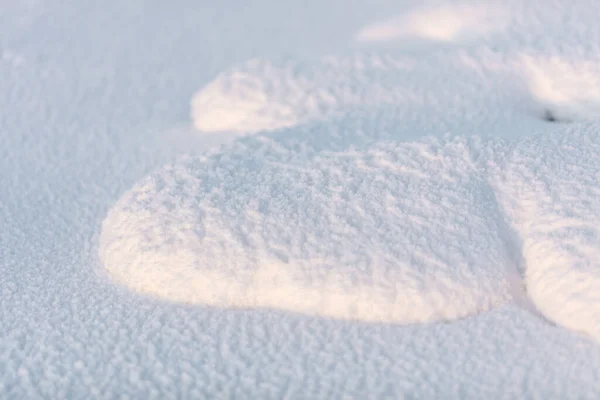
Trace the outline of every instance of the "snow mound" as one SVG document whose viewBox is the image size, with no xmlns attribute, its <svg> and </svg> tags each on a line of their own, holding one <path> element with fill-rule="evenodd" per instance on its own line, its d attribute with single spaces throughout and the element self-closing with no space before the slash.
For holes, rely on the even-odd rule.
<svg viewBox="0 0 600 400">
<path fill-rule="evenodd" d="M 568 59 L 557 56 L 529 56 L 523 57 L 524 76 L 529 85 L 531 92 L 535 99 L 551 113 L 556 120 L 585 120 L 598 119 L 600 115 L 600 60 L 587 58 L 579 60 Z"/>
<path fill-rule="evenodd" d="M 255 59 L 226 70 L 194 95 L 191 102 L 191 115 L 196 128 L 204 132 L 232 132 L 243 135 L 292 127 L 311 122 L 358 114 L 366 115 L 387 112 L 422 136 L 453 132 L 461 135 L 480 134 L 491 136 L 517 137 L 540 132 L 531 119 L 532 111 L 548 120 L 568 121 L 597 119 L 600 114 L 600 61 L 593 51 L 549 49 L 541 52 L 529 47 L 500 53 L 487 46 L 467 50 L 434 52 L 426 56 L 363 53 L 333 56 L 301 62 L 292 60 L 274 61 Z M 541 129 L 549 129 L 543 123 Z"/>
<path fill-rule="evenodd" d="M 487 46 L 467 51 L 440 52 L 421 57 L 364 54 L 323 58 L 312 62 L 252 60 L 222 73 L 193 98 L 192 111 L 196 127 L 205 131 L 232 131 L 241 134 L 275 131 L 240 140 L 203 158 L 188 158 L 154 173 L 123 196 L 104 221 L 100 251 L 105 268 L 113 279 L 135 290 L 179 302 L 238 308 L 276 308 L 343 319 L 407 323 L 450 320 L 480 312 L 520 296 L 523 284 L 540 312 L 559 324 L 599 337 L 595 316 L 597 242 L 593 181 L 598 178 L 593 159 L 598 142 L 592 133 L 578 141 L 594 143 L 582 150 L 573 143 L 578 136 L 560 124 L 550 125 L 527 114 L 531 99 L 549 115 L 548 120 L 593 119 L 595 107 L 597 61 L 584 51 L 579 59 L 561 57 L 559 51 L 542 54 L 529 48 L 499 54 Z M 558 236 L 555 227 L 581 227 L 582 235 Z M 572 175 L 568 160 L 576 160 L 589 168 Z M 564 202 L 564 193 L 581 193 L 580 200 Z M 477 139 L 483 136 L 508 136 L 512 141 Z M 553 158 L 569 149 L 574 154 L 561 160 Z M 463 139 L 448 140 L 447 132 L 461 134 Z"/>
<path fill-rule="evenodd" d="M 502 201 L 522 239 L 523 254 L 526 265 L 526 286 L 529 295 L 540 311 L 551 321 L 573 330 L 586 333 L 600 341 L 600 132 L 597 125 L 584 129 L 580 127 L 564 131 L 562 135 L 526 140 L 518 144 L 503 168 L 501 190 Z"/>
<path fill-rule="evenodd" d="M 366 26 L 357 33 L 356 41 L 363 42 L 385 41 L 409 38 L 421 38 L 433 41 L 448 42 L 454 42 L 468 40 L 501 30 L 508 24 L 508 12 L 501 4 L 495 4 L 450 4 L 434 7 L 423 7 L 389 19 Z"/>
<path fill-rule="evenodd" d="M 302 116 L 307 117 L 318 113 L 317 107 L 323 100 L 316 91 L 311 94 L 314 83 L 295 74 L 292 66 L 287 64 L 279 65 L 264 61 L 254 60 L 245 64 L 243 68 L 233 69 L 220 75 L 192 98 L 192 117 L 195 127 L 206 132 L 231 131 L 239 133 L 279 128 L 295 125 Z"/>
<path fill-rule="evenodd" d="M 420 143 L 379 143 L 362 151 L 316 152 L 263 136 L 237 142 L 225 151 L 202 158 L 186 158 L 143 179 L 114 206 L 103 223 L 99 255 L 110 277 L 134 290 L 174 301 L 223 307 L 281 309 L 328 317 L 378 322 L 412 323 L 455 319 L 484 311 L 510 300 L 518 289 L 516 264 L 494 194 L 475 166 L 470 144 L 463 140 L 427 140 Z"/>
<path fill-rule="evenodd" d="M 329 57 L 312 63 L 302 63 L 290 60 L 272 61 L 258 59 L 252 60 L 223 72 L 193 96 L 191 103 L 191 113 L 195 128 L 205 132 L 231 131 L 240 134 L 246 134 L 294 126 L 304 122 L 329 116 L 351 106 L 366 106 L 386 103 L 390 104 L 395 101 L 402 103 L 401 97 L 391 89 L 384 87 L 378 79 L 395 71 L 407 69 L 404 65 L 389 57 L 360 55 L 346 58 Z"/>
<path fill-rule="evenodd" d="M 191 113 L 195 127 L 204 132 L 230 131 L 242 135 L 291 127 L 315 121 L 329 120 L 341 116 L 374 115 L 386 112 L 421 136 L 447 133 L 457 127 L 461 127 L 461 134 L 465 133 L 465 119 L 476 129 L 485 126 L 501 131 L 514 130 L 515 92 L 525 92 L 515 85 L 502 60 L 487 50 L 478 55 L 461 52 L 449 54 L 433 54 L 423 59 L 405 55 L 379 55 L 368 53 L 334 56 L 303 62 L 287 60 L 277 62 L 257 59 L 247 62 L 223 72 L 194 96 L 191 103 Z M 498 109 L 503 109 L 502 114 L 494 111 Z M 445 65 L 441 71 L 439 65 Z"/>
</svg>

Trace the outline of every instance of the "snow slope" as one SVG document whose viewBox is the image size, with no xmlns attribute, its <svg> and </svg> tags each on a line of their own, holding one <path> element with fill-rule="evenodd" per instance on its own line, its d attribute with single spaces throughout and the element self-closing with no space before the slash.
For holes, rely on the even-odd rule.
<svg viewBox="0 0 600 400">
<path fill-rule="evenodd" d="M 597 342 L 596 261 L 597 115 L 598 3 L 589 0 L 501 1 L 502 17 L 487 30 L 468 15 L 493 16 L 480 1 L 354 1 L 252 2 L 128 1 L 0 0 L 0 367 L 0 398 L 597 398 L 600 387 L 600 347 Z M 349 296 L 325 308 L 294 301 L 279 305 L 280 293 L 260 291 L 261 299 L 235 293 L 214 306 L 184 278 L 214 273 L 205 265 L 178 264 L 183 294 L 161 281 L 141 289 L 127 278 L 171 273 L 163 263 L 174 257 L 165 240 L 184 262 L 225 253 L 245 265 L 248 277 L 265 266 L 255 260 L 273 260 L 266 278 L 286 278 L 285 284 L 302 293 L 346 279 L 346 291 L 318 292 L 319 297 Z M 394 285 L 424 285 L 403 299 L 425 304 L 432 313 L 417 323 L 403 307 L 368 322 L 350 304 L 364 304 L 366 295 L 396 305 L 383 284 L 365 278 L 370 270 L 411 277 Z M 332 243 L 370 262 L 376 248 L 410 254 L 409 241 L 390 241 L 375 224 L 401 235 L 403 228 L 429 233 L 415 245 L 436 251 L 436 257 L 392 264 L 363 262 L 362 276 L 341 263 Z M 315 221 L 290 217 L 289 237 L 273 234 L 282 230 L 281 218 L 303 202 L 315 217 L 332 210 L 343 219 Z M 302 247 L 302 226 L 314 238 L 318 229 L 344 229 L 343 234 Z M 409 204 L 420 219 L 412 220 L 369 188 L 385 188 L 397 202 Z M 441 303 L 438 290 L 444 282 L 452 290 L 464 284 L 471 295 Z M 208 247 L 197 239 L 202 214 L 213 219 L 205 233 L 225 245 Z M 380 25 L 398 35 L 357 42 L 360 33 Z M 315 275 L 314 255 L 326 257 L 334 280 Z M 172 179 L 180 176 L 203 189 L 213 187 L 209 197 L 193 196 L 193 186 L 178 187 Z M 235 269 L 226 279 L 251 293 L 257 289 Z M 253 202 L 254 212 L 231 216 L 249 199 L 263 200 L 267 209 Z M 366 195 L 353 201 L 340 198 L 352 190 L 337 184 L 349 182 Z M 470 225 L 437 224 L 455 210 Z M 196 130 L 189 127 L 189 100 L 198 97 L 205 103 L 191 109 Z M 305 199 L 268 185 L 268 181 L 296 189 Z M 395 21 L 418 21 L 409 31 L 394 28 Z M 170 218 L 163 210 L 173 198 L 179 206 Z M 469 260 L 491 260 L 502 268 L 472 264 Z M 353 283 L 363 285 L 362 298 L 350 289 Z M 150 191 L 159 178 L 166 180 L 162 190 Z M 443 236 L 452 244 L 451 253 L 436 238 Z M 231 178 L 220 183 L 208 180 L 230 174 Z M 318 199 L 336 199 L 336 209 Z M 367 238 L 357 223 L 374 233 Z M 241 80 L 232 79 L 232 71 L 242 72 Z M 451 270 L 452 257 L 462 262 Z M 224 285 L 208 287 L 218 294 Z"/>
</svg>

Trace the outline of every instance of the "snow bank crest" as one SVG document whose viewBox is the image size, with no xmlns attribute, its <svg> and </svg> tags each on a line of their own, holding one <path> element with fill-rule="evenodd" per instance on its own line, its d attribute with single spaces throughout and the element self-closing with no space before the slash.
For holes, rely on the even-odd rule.
<svg viewBox="0 0 600 400">
<path fill-rule="evenodd" d="M 553 113 L 557 119 L 566 121 L 581 120 L 592 120 L 600 118 L 600 62 L 596 60 L 567 60 L 560 57 L 526 56 L 521 59 L 525 75 L 532 94 L 538 103 Z"/>
<path fill-rule="evenodd" d="M 365 56 L 358 55 L 354 57 L 339 58 L 329 57 L 314 63 L 303 63 L 287 60 L 277 62 L 258 59 L 249 61 L 223 72 L 193 96 L 191 103 L 191 114 L 194 125 L 198 130 L 205 132 L 228 131 L 243 135 L 295 126 L 308 121 L 321 119 L 336 114 L 349 107 L 356 106 L 368 107 L 380 104 L 403 103 L 402 96 L 378 82 L 382 75 L 407 68 L 391 57 Z"/>
<path fill-rule="evenodd" d="M 468 112 L 471 124 L 497 117 L 497 113 L 489 113 L 501 103 L 514 101 L 509 92 L 515 90 L 498 71 L 498 65 L 489 66 L 488 60 L 477 60 L 461 53 L 450 55 L 435 55 L 424 61 L 409 55 L 377 55 L 369 53 L 325 57 L 313 62 L 252 60 L 225 71 L 195 94 L 191 102 L 191 114 L 195 127 L 202 132 L 230 131 L 242 136 L 292 127 L 308 123 L 328 121 L 341 117 L 362 115 L 367 119 L 374 117 L 381 119 L 383 112 L 395 119 L 402 120 L 406 128 L 423 136 L 449 132 L 448 126 L 460 121 Z M 477 76 L 465 65 L 468 61 L 478 72 Z M 445 66 L 442 71 L 438 66 L 441 62 Z"/>
<path fill-rule="evenodd" d="M 376 42 L 410 38 L 419 38 L 442 42 L 455 42 L 473 39 L 501 30 L 508 24 L 508 12 L 501 4 L 472 5 L 448 5 L 433 7 L 420 8 L 393 18 L 369 25 L 359 31 L 356 36 L 356 40 L 360 42 Z"/>
</svg>

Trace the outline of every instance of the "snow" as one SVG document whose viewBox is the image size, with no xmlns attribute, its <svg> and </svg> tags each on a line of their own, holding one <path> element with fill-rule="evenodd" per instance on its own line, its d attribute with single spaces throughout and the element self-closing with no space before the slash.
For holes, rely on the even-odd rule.
<svg viewBox="0 0 600 400">
<path fill-rule="evenodd" d="M 392 18 L 367 26 L 358 32 L 356 39 L 362 42 L 372 42 L 416 38 L 420 38 L 433 41 L 448 42 L 456 42 L 468 40 L 472 38 L 478 38 L 496 31 L 502 31 L 508 23 L 508 12 L 501 3 L 488 2 L 484 4 L 452 4 L 421 7 Z"/>
<path fill-rule="evenodd" d="M 254 59 L 223 72 L 196 94 L 191 100 L 191 112 L 195 127 L 203 132 L 231 131 L 241 135 L 290 127 L 303 123 L 342 114 L 352 107 L 371 107 L 383 104 L 394 104 L 405 103 L 411 100 L 409 93 L 401 93 L 398 88 L 381 85 L 381 81 L 390 82 L 395 76 L 406 79 L 406 72 L 411 69 L 409 60 L 397 60 L 392 57 L 366 54 L 355 54 L 347 57 L 327 57 L 312 63 L 307 61 L 301 62 L 288 59 L 270 60 Z"/>
<path fill-rule="evenodd" d="M 597 72 L 600 4 L 590 0 L 476 2 L 472 1 L 259 1 L 243 5 L 237 2 L 81 1 L 0 1 L 0 389 L 1 398 L 598 398 L 600 379 L 598 184 L 600 177 Z"/>
<path fill-rule="evenodd" d="M 600 115 L 600 64 L 596 58 L 579 60 L 570 60 L 555 56 L 551 57 L 537 56 L 539 57 L 524 57 L 523 59 L 531 92 L 535 99 L 542 105 L 548 109 L 552 109 L 555 118 L 567 121 L 574 120 L 590 120 L 597 119 Z"/>
<path fill-rule="evenodd" d="M 500 52 L 485 47 L 415 56 L 390 52 L 360 52 L 299 61 L 252 59 L 222 72 L 192 97 L 191 113 L 195 128 L 205 134 L 228 132 L 241 136 L 363 114 L 363 119 L 378 113 L 387 113 L 377 119 L 398 119 L 413 128 L 410 134 L 404 129 L 406 136 L 440 135 L 461 129 L 461 134 L 515 138 L 523 135 L 542 134 L 552 128 L 539 121 L 551 114 L 554 119 L 566 121 L 595 120 L 600 114 L 599 60 L 596 55 L 579 55 L 571 61 L 559 52 L 545 54 L 530 48 Z M 460 80 L 460 85 L 447 85 L 451 80 Z"/>
<path fill-rule="evenodd" d="M 577 332 L 583 332 L 600 341 L 600 207 L 597 200 L 600 193 L 598 177 L 600 173 L 600 132 L 595 125 L 574 129 L 565 129 L 562 135 L 526 141 L 514 150 L 502 172 L 501 185 L 505 206 L 516 228 L 520 233 L 526 270 L 525 281 L 529 295 L 538 308 L 548 319 Z"/>
<path fill-rule="evenodd" d="M 410 130 L 418 136 L 447 133 L 457 128 L 478 130 L 470 133 L 479 133 L 481 126 L 489 126 L 490 131 L 484 134 L 495 136 L 511 135 L 509 126 L 531 124 L 530 120 L 523 117 L 524 111 L 514 106 L 525 102 L 538 104 L 532 97 L 529 81 L 533 79 L 528 66 L 538 59 L 533 55 L 527 58 L 521 52 L 502 55 L 484 50 L 434 53 L 425 57 L 392 53 L 359 52 L 298 61 L 253 59 L 224 71 L 194 95 L 191 102 L 191 114 L 195 127 L 202 133 L 232 132 L 241 136 L 348 117 L 361 121 L 380 113 L 372 124 L 400 120 L 413 129 L 403 128 L 407 136 Z M 461 81 L 460 85 L 447 85 L 453 78 Z M 498 108 L 506 109 L 502 114 L 495 112 Z M 466 117 L 472 123 L 464 128 Z M 372 136 L 380 133 L 370 132 L 365 135 Z M 355 143 L 357 139 L 353 138 L 347 142 Z M 439 65 L 445 65 L 441 71 Z"/>
<path fill-rule="evenodd" d="M 103 223 L 99 255 L 112 278 L 133 289 L 175 301 L 236 308 L 268 307 L 324 316 L 365 321 L 412 323 L 461 318 L 507 302 L 519 289 L 518 272 L 494 194 L 473 163 L 471 149 L 462 141 L 397 144 L 381 143 L 356 152 L 318 152 L 302 141 L 286 143 L 275 138 L 247 140 L 208 158 L 190 158 L 157 171 L 125 194 Z"/>
</svg>

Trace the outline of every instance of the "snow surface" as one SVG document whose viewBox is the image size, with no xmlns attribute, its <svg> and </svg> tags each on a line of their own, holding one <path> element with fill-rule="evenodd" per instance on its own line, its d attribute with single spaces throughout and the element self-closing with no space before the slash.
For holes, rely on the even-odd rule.
<svg viewBox="0 0 600 400">
<path fill-rule="evenodd" d="M 495 3 L 467 1 L 258 1 L 242 6 L 239 2 L 127 1 L 0 0 L 0 398 L 598 398 L 600 387 L 598 225 L 598 56 L 600 3 L 589 0 L 511 0 Z M 209 275 L 223 278 L 209 283 L 199 278 Z M 286 286 L 300 296 L 281 296 Z M 198 285 L 221 297 L 208 298 Z M 372 40 L 358 40 L 368 31 Z"/>
<path fill-rule="evenodd" d="M 355 36 L 357 40 L 366 42 L 395 40 L 413 38 L 419 38 L 436 41 L 447 42 L 453 42 L 477 38 L 495 31 L 502 30 L 508 23 L 507 13 L 502 3 L 487 2 L 483 4 L 452 4 L 423 7 L 384 21 L 375 23 L 364 28 Z"/>
<path fill-rule="evenodd" d="M 596 126 L 565 129 L 562 135 L 527 140 L 517 146 L 508 157 L 508 162 L 502 168 L 500 188 L 505 206 L 521 237 L 523 256 L 526 266 L 525 281 L 529 295 L 539 309 L 548 319 L 575 331 L 587 333 L 600 342 L 600 203 L 600 129 Z"/>
<path fill-rule="evenodd" d="M 529 47 L 501 52 L 485 47 L 415 56 L 385 52 L 354 53 L 308 61 L 253 59 L 224 71 L 192 97 L 191 112 L 195 127 L 204 133 L 232 132 L 238 135 L 256 134 L 262 131 L 271 131 L 329 119 L 362 114 L 364 119 L 380 114 L 377 119 L 396 119 L 413 128 L 412 137 L 460 131 L 464 135 L 515 137 L 547 132 L 551 128 L 539 122 L 549 114 L 562 121 L 592 120 L 600 117 L 600 60 L 596 54 L 580 55 L 571 60 L 557 52 L 541 52 Z M 461 83 L 449 85 L 454 80 Z"/>
<path fill-rule="evenodd" d="M 532 96 L 543 106 L 552 111 L 555 118 L 565 121 L 582 120 L 592 120 L 600 118 L 600 63 L 597 57 L 571 60 L 556 56 L 536 57 L 538 58 L 524 57 L 523 60 Z"/>
<path fill-rule="evenodd" d="M 134 289 L 178 301 L 229 307 L 272 307 L 311 314 L 379 322 L 423 322 L 464 317 L 506 302 L 517 289 L 518 275 L 510 243 L 494 193 L 477 168 L 470 147 L 463 141 L 392 144 L 383 142 L 360 150 L 340 152 L 318 152 L 308 144 L 262 137 L 237 143 L 208 158 L 187 159 L 161 170 L 140 182 L 118 202 L 104 222 L 99 254 L 112 278 Z"/>
</svg>

